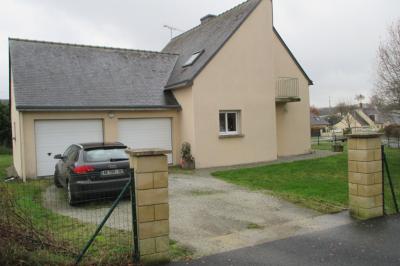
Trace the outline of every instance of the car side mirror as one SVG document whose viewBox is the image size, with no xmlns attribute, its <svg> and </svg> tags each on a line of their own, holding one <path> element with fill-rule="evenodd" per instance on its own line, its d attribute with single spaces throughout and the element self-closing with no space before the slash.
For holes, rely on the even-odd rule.
<svg viewBox="0 0 400 266">
<path fill-rule="evenodd" d="M 65 158 L 60 154 L 56 154 L 54 157 L 54 159 L 57 159 L 62 160 Z"/>
</svg>

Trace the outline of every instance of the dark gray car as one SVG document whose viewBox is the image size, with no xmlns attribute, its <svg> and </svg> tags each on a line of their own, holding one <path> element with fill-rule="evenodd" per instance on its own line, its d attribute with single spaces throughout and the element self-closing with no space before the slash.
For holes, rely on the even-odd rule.
<svg viewBox="0 0 400 266">
<path fill-rule="evenodd" d="M 102 198 L 109 198 L 118 195 L 129 180 L 130 173 L 128 156 L 125 152 L 126 146 L 119 142 L 115 143 L 94 143 L 74 144 L 67 148 L 63 155 L 58 154 L 53 157 L 59 160 L 55 166 L 54 182 L 57 187 L 64 187 L 67 191 L 69 204 L 73 205 L 77 203 Z"/>
</svg>

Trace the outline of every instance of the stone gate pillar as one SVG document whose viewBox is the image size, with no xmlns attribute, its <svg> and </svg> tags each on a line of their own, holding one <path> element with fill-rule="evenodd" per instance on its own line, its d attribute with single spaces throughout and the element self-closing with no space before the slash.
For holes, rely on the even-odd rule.
<svg viewBox="0 0 400 266">
<path fill-rule="evenodd" d="M 349 135 L 348 144 L 348 168 L 349 202 L 350 214 L 355 218 L 364 220 L 377 217 L 383 216 L 382 170 L 381 151 L 381 143 L 380 138 L 381 134 L 373 133 L 357 133 Z"/>
<path fill-rule="evenodd" d="M 141 262 L 146 263 L 156 263 L 169 261 L 169 214 L 168 191 L 168 164 L 167 155 L 170 151 L 158 149 L 128 149 L 127 152 L 130 157 L 130 168 L 134 170 L 135 178 L 136 203 L 138 232 L 140 256 Z"/>
</svg>

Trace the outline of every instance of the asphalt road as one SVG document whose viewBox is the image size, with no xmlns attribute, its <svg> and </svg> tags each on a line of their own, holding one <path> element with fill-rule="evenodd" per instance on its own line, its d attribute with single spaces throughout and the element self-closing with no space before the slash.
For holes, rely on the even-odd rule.
<svg viewBox="0 0 400 266">
<path fill-rule="evenodd" d="M 246 248 L 236 250 L 206 257 L 188 262 L 182 262 L 170 263 L 171 266 L 192 265 L 286 265 L 290 266 L 293 265 L 358 265 L 362 266 L 375 265 L 400 265 L 400 215 L 377 219 L 366 222 L 356 222 L 317 232 L 288 238 Z"/>
</svg>

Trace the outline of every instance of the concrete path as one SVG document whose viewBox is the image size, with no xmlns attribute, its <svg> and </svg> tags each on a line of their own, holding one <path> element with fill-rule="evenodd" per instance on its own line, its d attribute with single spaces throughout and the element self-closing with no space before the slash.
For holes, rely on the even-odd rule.
<svg viewBox="0 0 400 266">
<path fill-rule="evenodd" d="M 345 225 L 321 231 L 288 238 L 242 249 L 240 249 L 186 262 L 169 263 L 170 266 L 179 266 L 188 265 L 193 266 L 202 265 L 219 265 L 223 266 L 248 265 L 256 266 L 260 265 L 287 266 L 307 266 L 311 265 L 336 266 L 370 266 L 381 265 L 396 266 L 400 265 L 400 216 L 391 216 L 377 219 L 365 222 L 355 222 Z"/>
<path fill-rule="evenodd" d="M 196 257 L 202 256 L 254 245 L 305 233 L 341 225 L 351 222 L 346 213 L 334 215 L 322 215 L 312 210 L 300 207 L 265 193 L 250 191 L 211 177 L 192 176 L 172 174 L 170 180 L 170 192 L 171 238 L 193 249 Z"/>
<path fill-rule="evenodd" d="M 351 222 L 346 213 L 331 215 L 324 215 L 306 208 L 300 207 L 270 195 L 266 192 L 254 192 L 219 180 L 210 176 L 210 172 L 216 169 L 198 170 L 192 175 L 177 174 L 172 173 L 169 178 L 170 194 L 170 224 L 171 238 L 193 250 L 195 258 L 259 244 L 298 235 L 321 230 L 349 223 Z M 100 222 L 111 204 L 93 204 L 76 207 L 71 207 L 67 204 L 62 190 L 51 186 L 44 194 L 45 206 L 60 214 L 72 217 L 82 221 L 96 224 Z M 129 201 L 124 201 L 118 207 L 106 225 L 110 227 L 125 230 L 130 230 L 130 206 Z M 280 162 L 332 155 L 332 153 L 326 153 L 281 159 Z"/>
</svg>

